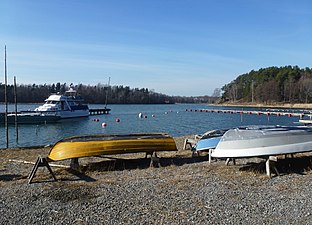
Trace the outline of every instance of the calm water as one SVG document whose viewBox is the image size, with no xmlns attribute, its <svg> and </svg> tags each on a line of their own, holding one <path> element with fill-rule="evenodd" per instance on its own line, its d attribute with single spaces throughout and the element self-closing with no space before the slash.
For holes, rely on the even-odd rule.
<svg viewBox="0 0 312 225">
<path fill-rule="evenodd" d="M 194 112 L 194 110 L 205 109 L 230 109 L 231 108 L 192 104 L 182 104 L 170 105 L 108 105 L 111 109 L 111 113 L 107 115 L 93 116 L 83 119 L 73 119 L 54 124 L 40 125 L 19 125 L 19 139 L 16 143 L 15 125 L 10 125 L 9 130 L 9 147 L 18 147 L 35 146 L 51 144 L 65 137 L 76 135 L 105 133 L 109 134 L 116 133 L 160 132 L 165 132 L 175 137 L 194 134 L 200 134 L 212 129 L 227 128 L 245 125 L 255 125 L 259 124 L 266 125 L 292 125 L 300 119 L 298 117 L 276 116 L 236 114 L 213 113 L 207 112 Z M 5 128 L 2 124 L 0 127 L 0 148 L 5 148 Z M 18 105 L 18 110 L 33 109 L 39 105 L 33 104 Z M 89 105 L 90 108 L 97 108 L 104 107 L 104 105 Z M 9 111 L 14 111 L 14 105 L 9 105 Z M 148 118 L 138 118 L 140 112 Z M 0 111 L 4 112 L 4 105 L 0 105 Z M 102 129 L 101 123 L 107 123 L 106 127 Z M 99 118 L 99 123 L 93 120 Z M 116 118 L 120 119 L 119 123 L 116 122 Z M 242 110 L 242 108 L 232 108 L 233 109 Z"/>
</svg>

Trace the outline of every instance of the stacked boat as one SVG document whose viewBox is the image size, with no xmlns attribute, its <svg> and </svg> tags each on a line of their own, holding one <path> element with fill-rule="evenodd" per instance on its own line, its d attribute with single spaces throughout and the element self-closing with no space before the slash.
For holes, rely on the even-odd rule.
<svg viewBox="0 0 312 225">
<path fill-rule="evenodd" d="M 211 157 L 220 158 L 235 158 L 258 157 L 272 156 L 279 155 L 299 153 L 312 151 L 312 127 L 304 126 L 280 126 L 249 126 L 230 129 L 216 137 L 209 137 L 206 139 L 199 140 L 197 144 L 197 148 L 202 150 L 206 149 L 207 150 L 211 149 Z"/>
</svg>

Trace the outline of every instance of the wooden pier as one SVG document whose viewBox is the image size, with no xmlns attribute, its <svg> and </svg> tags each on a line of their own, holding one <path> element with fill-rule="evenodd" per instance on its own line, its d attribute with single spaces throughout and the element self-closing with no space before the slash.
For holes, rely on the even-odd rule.
<svg viewBox="0 0 312 225">
<path fill-rule="evenodd" d="M 306 125 L 311 125 L 312 123 L 311 117 L 310 120 L 299 120 L 299 123 Z"/>
<path fill-rule="evenodd" d="M 109 113 L 111 109 L 107 108 L 102 108 L 100 109 L 89 109 L 89 114 L 92 115 L 98 115 L 107 114 Z"/>
<path fill-rule="evenodd" d="M 310 112 L 309 114 L 297 112 L 290 112 L 272 111 L 257 111 L 249 110 L 251 111 L 239 110 L 233 110 L 215 109 L 202 109 L 196 110 L 198 109 L 192 110 L 193 109 L 188 109 L 185 111 L 196 112 L 202 112 L 219 113 L 238 114 L 245 114 L 250 115 L 252 114 L 257 115 L 276 116 L 298 117 L 299 117 L 300 120 L 304 120 L 302 119 L 307 118 L 312 121 L 312 115 Z"/>
</svg>

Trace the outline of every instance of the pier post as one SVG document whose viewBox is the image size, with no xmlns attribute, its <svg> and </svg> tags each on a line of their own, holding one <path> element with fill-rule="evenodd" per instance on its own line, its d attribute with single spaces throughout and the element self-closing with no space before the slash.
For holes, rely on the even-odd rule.
<svg viewBox="0 0 312 225">
<path fill-rule="evenodd" d="M 7 92 L 7 65 L 6 60 L 7 62 L 6 57 L 6 45 L 5 48 L 5 91 L 4 89 L 5 93 L 5 123 L 6 139 L 6 147 L 7 149 L 9 144 L 8 131 L 8 109 Z"/>
<path fill-rule="evenodd" d="M 16 142 L 18 142 L 18 125 L 17 110 L 17 95 L 16 82 L 16 78 L 14 75 L 14 92 L 15 108 L 15 120 L 16 136 Z"/>
</svg>

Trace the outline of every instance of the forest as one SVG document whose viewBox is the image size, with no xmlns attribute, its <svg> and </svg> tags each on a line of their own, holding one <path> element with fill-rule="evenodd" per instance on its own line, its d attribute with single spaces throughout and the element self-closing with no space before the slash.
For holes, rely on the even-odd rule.
<svg viewBox="0 0 312 225">
<path fill-rule="evenodd" d="M 156 92 L 147 88 L 132 88 L 122 85 L 110 86 L 105 84 L 89 85 L 80 84 L 74 85 L 74 89 L 84 98 L 86 103 L 95 104 L 111 104 L 147 104 L 200 103 L 224 103 L 228 102 L 233 103 L 260 103 L 264 104 L 287 103 L 312 103 L 312 69 L 307 67 L 303 69 L 296 66 L 285 66 L 283 67 L 274 67 L 262 68 L 256 71 L 254 70 L 238 76 L 236 79 L 220 88 L 216 88 L 212 96 L 198 96 L 194 97 L 178 96 L 170 96 Z M 68 90 L 70 85 L 59 82 L 55 84 L 20 84 L 16 86 L 17 100 L 18 103 L 41 103 L 52 93 L 64 93 Z M 14 85 L 7 85 L 7 98 L 9 103 L 14 103 Z M 0 102 L 5 102 L 5 85 L 0 82 Z"/>
<path fill-rule="evenodd" d="M 312 99 L 312 68 L 306 68 L 302 69 L 297 66 L 285 66 L 283 67 L 274 67 L 262 68 L 257 71 L 252 70 L 248 73 L 240 75 L 234 80 L 228 84 L 224 85 L 222 88 L 223 93 L 221 98 L 221 102 L 242 103 L 262 103 L 266 104 L 283 103 L 311 103 Z"/>
<path fill-rule="evenodd" d="M 203 96 L 199 97 L 192 97 L 170 96 L 152 91 L 147 88 L 131 88 L 128 86 L 111 86 L 103 84 L 89 85 L 78 84 L 72 86 L 84 99 L 86 103 L 93 104 L 162 104 L 185 103 L 215 103 L 218 99 L 218 97 Z M 64 94 L 66 90 L 68 90 L 70 85 L 59 83 L 53 84 L 42 84 L 44 85 L 31 84 L 27 85 L 23 84 L 16 85 L 17 103 L 42 103 L 52 93 L 59 93 Z M 7 85 L 7 98 L 9 103 L 14 103 L 14 85 Z M 5 85 L 0 82 L 0 102 L 5 102 Z"/>
</svg>

